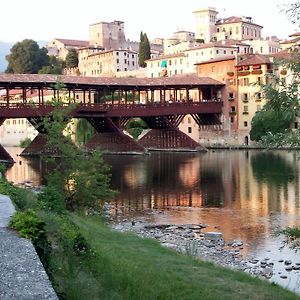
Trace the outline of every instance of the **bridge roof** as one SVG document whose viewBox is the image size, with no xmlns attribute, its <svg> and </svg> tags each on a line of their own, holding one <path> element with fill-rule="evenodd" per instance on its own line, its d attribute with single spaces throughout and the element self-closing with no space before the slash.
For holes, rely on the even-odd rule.
<svg viewBox="0 0 300 300">
<path fill-rule="evenodd" d="M 166 88 L 194 88 L 206 86 L 224 86 L 224 84 L 218 81 L 208 77 L 200 77 L 195 74 L 183 74 L 170 77 L 148 78 L 127 78 L 105 77 L 94 77 L 72 76 L 61 75 L 39 74 L 0 74 L 0 88 L 15 88 L 30 87 L 35 88 L 42 87 L 46 88 L 49 87 L 53 87 L 53 84 L 60 82 L 65 84 L 67 88 L 84 89 L 88 88 L 96 90 L 105 88 L 116 89 L 120 88 L 129 89 L 147 89 L 151 87 L 159 89 Z"/>
</svg>

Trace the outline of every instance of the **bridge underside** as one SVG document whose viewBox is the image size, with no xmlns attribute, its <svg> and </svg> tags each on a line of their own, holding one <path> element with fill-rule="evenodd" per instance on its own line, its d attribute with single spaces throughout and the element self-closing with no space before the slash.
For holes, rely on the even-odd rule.
<svg viewBox="0 0 300 300">
<path fill-rule="evenodd" d="M 156 150 L 191 151 L 197 151 L 206 150 L 202 146 L 177 128 L 169 128 L 167 129 L 152 129 L 144 136 L 139 140 L 139 144 L 147 149 L 152 150 Z"/>
</svg>

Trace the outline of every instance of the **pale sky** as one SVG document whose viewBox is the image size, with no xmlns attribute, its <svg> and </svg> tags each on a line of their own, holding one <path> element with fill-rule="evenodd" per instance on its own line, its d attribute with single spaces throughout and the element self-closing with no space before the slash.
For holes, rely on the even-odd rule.
<svg viewBox="0 0 300 300">
<path fill-rule="evenodd" d="M 20 41 L 26 38 L 48 41 L 54 38 L 63 38 L 88 40 L 88 28 L 89 24 L 105 21 L 110 22 L 116 20 L 125 21 L 125 37 L 139 42 L 140 31 L 145 32 L 150 40 L 159 37 L 170 37 L 173 32 L 180 30 L 195 31 L 195 21 L 192 12 L 199 8 L 208 6 L 216 8 L 219 12 L 218 17 L 241 16 L 249 16 L 253 17 L 253 22 L 263 26 L 263 36 L 275 35 L 281 38 L 287 38 L 289 34 L 300 30 L 298 25 L 291 24 L 286 15 L 280 11 L 279 5 L 293 3 L 297 0 L 213 0 L 209 1 L 203 0 L 150 0 L 146 1 L 128 0 L 75 0 L 53 0 L 49 1 L 35 0 L 2 0 L 1 4 L 0 33 L 0 41 L 8 41 L 13 42 Z"/>
</svg>

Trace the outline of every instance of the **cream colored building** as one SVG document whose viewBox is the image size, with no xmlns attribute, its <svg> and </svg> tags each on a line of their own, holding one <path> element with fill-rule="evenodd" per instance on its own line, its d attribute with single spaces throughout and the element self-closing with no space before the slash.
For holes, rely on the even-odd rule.
<svg viewBox="0 0 300 300">
<path fill-rule="evenodd" d="M 261 38 L 261 31 L 263 27 L 259 25 L 254 23 L 251 17 L 239 17 L 233 16 L 226 18 L 217 18 L 218 13 L 214 7 L 207 7 L 194 11 L 193 13 L 196 19 L 196 32 L 195 36 L 196 40 L 201 40 L 206 43 L 214 41 L 219 41 L 229 39 L 233 39 L 242 41 L 248 39 L 257 39 Z"/>
<path fill-rule="evenodd" d="M 107 77 L 116 75 L 116 73 L 126 71 L 130 71 L 138 69 L 138 55 L 136 52 L 128 50 L 123 50 L 97 51 L 89 54 L 90 49 L 83 49 L 79 51 L 79 71 L 82 76 L 102 76 Z"/>
<path fill-rule="evenodd" d="M 192 73 L 196 73 L 195 64 L 200 62 L 223 57 L 234 55 L 236 55 L 238 50 L 237 46 L 232 46 L 229 42 L 228 45 L 225 41 L 223 42 L 219 42 L 203 44 L 175 54 L 167 55 L 163 55 L 153 59 L 147 60 L 147 77 L 152 77 L 171 76 L 179 74 Z"/>
<path fill-rule="evenodd" d="M 69 49 L 73 49 L 71 48 L 77 49 L 88 46 L 89 42 L 87 41 L 76 40 L 64 39 L 56 38 L 52 40 L 46 45 L 46 47 L 48 51 L 48 55 L 52 55 L 57 57 L 60 59 L 65 60 L 66 57 L 69 51 Z"/>
<path fill-rule="evenodd" d="M 273 36 L 272 37 L 268 37 L 257 39 L 244 40 L 243 42 L 249 45 L 250 47 L 250 53 L 259 54 L 265 54 L 265 55 L 269 54 L 273 54 L 279 52 L 281 49 L 280 41 L 277 37 Z"/>
</svg>

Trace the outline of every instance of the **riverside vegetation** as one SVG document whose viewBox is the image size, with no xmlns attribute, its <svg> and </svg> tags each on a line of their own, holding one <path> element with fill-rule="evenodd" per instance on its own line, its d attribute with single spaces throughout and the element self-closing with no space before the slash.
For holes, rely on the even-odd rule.
<svg viewBox="0 0 300 300">
<path fill-rule="evenodd" d="M 88 156 L 80 149 L 72 144 L 68 136 L 60 134 L 70 121 L 66 113 L 61 107 L 43 121 L 48 135 L 47 152 L 59 154 L 62 159 L 44 158 L 50 171 L 45 189 L 39 194 L 15 187 L 6 181 L 3 176 L 0 180 L 0 193 L 9 195 L 17 207 L 17 213 L 13 216 L 10 226 L 23 236 L 32 240 L 60 299 L 300 299 L 297 295 L 278 286 L 243 273 L 229 270 L 197 259 L 190 255 L 185 255 L 163 247 L 155 240 L 141 238 L 132 233 L 120 233 L 109 228 L 105 223 L 102 204 L 115 194 L 109 187 L 109 169 L 103 162 L 98 152 Z"/>
</svg>

